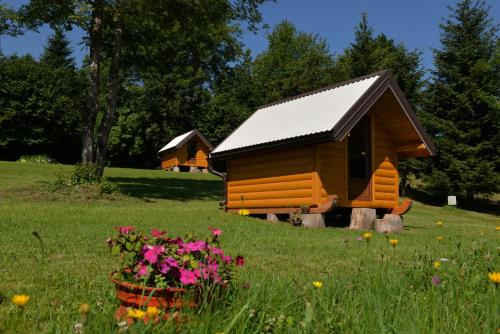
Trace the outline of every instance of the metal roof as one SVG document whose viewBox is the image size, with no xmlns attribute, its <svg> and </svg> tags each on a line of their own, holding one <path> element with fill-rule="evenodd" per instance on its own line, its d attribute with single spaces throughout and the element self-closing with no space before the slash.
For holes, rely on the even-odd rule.
<svg viewBox="0 0 500 334">
<path fill-rule="evenodd" d="M 209 141 L 196 129 L 195 129 L 188 132 L 178 136 L 173 139 L 165 146 L 160 150 L 159 149 L 158 153 L 164 152 L 168 150 L 176 148 L 177 149 L 181 147 L 183 145 L 194 136 L 198 136 L 205 144 L 209 150 L 213 149 L 213 147 Z"/>
<path fill-rule="evenodd" d="M 265 106 L 259 109 L 253 114 L 228 137 L 213 150 L 211 154 L 215 154 L 247 147 L 269 143 L 331 131 L 356 103 L 375 83 L 384 73 L 378 72 L 371 75 L 346 82 L 342 84 L 306 94 Z"/>
</svg>

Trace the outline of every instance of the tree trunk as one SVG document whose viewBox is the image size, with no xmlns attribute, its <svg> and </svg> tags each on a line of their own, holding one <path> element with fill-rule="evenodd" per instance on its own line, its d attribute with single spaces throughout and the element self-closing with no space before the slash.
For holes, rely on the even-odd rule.
<svg viewBox="0 0 500 334">
<path fill-rule="evenodd" d="M 81 163 L 86 165 L 94 163 L 94 132 L 96 120 L 99 110 L 100 76 L 101 39 L 102 29 L 102 0 L 95 0 L 92 11 L 91 25 L 89 31 L 90 48 L 89 53 L 90 62 L 89 67 L 89 74 L 90 78 L 87 105 L 84 111 L 83 117 L 82 148 Z"/>
<path fill-rule="evenodd" d="M 107 104 L 107 109 L 102 118 L 99 128 L 97 143 L 96 161 L 98 174 L 102 177 L 104 170 L 104 166 L 109 138 L 110 133 L 116 112 L 119 97 L 120 83 L 121 85 L 120 74 L 122 40 L 123 26 L 122 9 L 123 1 L 120 1 L 117 6 L 117 10 L 114 22 L 116 26 L 113 33 L 112 54 L 109 71 L 108 80 L 108 88 L 109 88 Z"/>
</svg>

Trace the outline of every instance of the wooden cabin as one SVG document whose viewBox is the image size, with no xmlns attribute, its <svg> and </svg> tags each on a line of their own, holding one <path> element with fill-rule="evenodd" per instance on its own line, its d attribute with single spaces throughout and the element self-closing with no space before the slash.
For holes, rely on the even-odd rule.
<svg viewBox="0 0 500 334">
<path fill-rule="evenodd" d="M 325 213 L 336 207 L 385 209 L 388 213 L 400 211 L 398 162 L 402 159 L 413 157 L 427 157 L 435 154 L 435 150 L 429 137 L 389 71 L 383 71 L 266 105 L 257 110 L 242 124 L 210 153 L 211 172 L 224 178 L 225 184 L 224 206 L 226 211 L 235 212 L 242 208 L 248 209 L 252 214 L 275 213 L 288 213 L 307 205 L 310 213 Z"/>
<path fill-rule="evenodd" d="M 191 171 L 208 168 L 208 160 L 209 153 L 213 148 L 209 141 L 197 130 L 195 129 L 174 138 L 158 152 L 158 157 L 161 161 L 161 168 L 164 170 L 173 170 L 188 169 Z"/>
</svg>

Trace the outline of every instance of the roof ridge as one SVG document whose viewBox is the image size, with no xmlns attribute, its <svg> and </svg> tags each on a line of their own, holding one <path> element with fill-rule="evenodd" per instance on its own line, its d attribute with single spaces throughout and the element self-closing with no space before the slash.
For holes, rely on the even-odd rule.
<svg viewBox="0 0 500 334">
<path fill-rule="evenodd" d="M 256 111 L 267 108 L 273 106 L 289 102 L 302 98 L 313 95 L 330 90 L 338 88 L 364 80 L 377 76 L 382 76 L 390 72 L 389 70 L 385 69 L 378 71 L 374 72 L 358 77 L 354 78 L 334 84 L 324 87 L 310 91 L 279 100 L 265 104 L 257 108 Z"/>
</svg>

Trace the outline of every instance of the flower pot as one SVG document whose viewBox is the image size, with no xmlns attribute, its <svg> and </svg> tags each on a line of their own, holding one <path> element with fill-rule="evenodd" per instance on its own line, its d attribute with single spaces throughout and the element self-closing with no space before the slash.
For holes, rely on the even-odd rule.
<svg viewBox="0 0 500 334">
<path fill-rule="evenodd" d="M 192 300 L 183 300 L 187 289 L 181 288 L 155 288 L 143 286 L 117 280 L 114 276 L 117 272 L 110 273 L 110 281 L 115 284 L 116 290 L 116 295 L 120 302 L 120 306 L 115 313 L 115 316 L 118 321 L 125 320 L 130 323 L 134 320 L 127 317 L 128 308 L 141 309 L 149 307 L 157 307 L 163 314 L 163 319 L 168 320 L 170 310 L 178 310 L 182 308 L 193 308 L 198 305 Z M 158 322 L 161 318 L 150 319 L 146 316 L 143 320 L 147 324 L 149 321 Z"/>
</svg>

